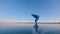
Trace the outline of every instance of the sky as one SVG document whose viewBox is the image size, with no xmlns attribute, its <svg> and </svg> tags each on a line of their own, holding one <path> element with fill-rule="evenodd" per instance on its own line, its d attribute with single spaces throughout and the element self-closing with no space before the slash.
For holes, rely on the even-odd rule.
<svg viewBox="0 0 60 34">
<path fill-rule="evenodd" d="M 16 20 L 14 21 L 34 21 L 34 19 L 31 15 L 31 13 L 33 13 L 39 15 L 40 17 L 39 21 L 60 21 L 60 0 L 0 0 L 0 21 L 10 21 L 8 20 L 12 21 Z"/>
</svg>

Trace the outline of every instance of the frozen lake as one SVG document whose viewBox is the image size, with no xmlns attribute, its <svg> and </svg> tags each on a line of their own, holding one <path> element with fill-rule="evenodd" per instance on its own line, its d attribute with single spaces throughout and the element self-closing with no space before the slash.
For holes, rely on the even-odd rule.
<svg viewBox="0 0 60 34">
<path fill-rule="evenodd" d="M 0 25 L 0 34 L 60 34 L 60 24 L 39 24 L 39 27 L 35 28 L 37 27 L 32 27 L 35 25 L 33 24 L 2 24 L 4 25 Z"/>
</svg>

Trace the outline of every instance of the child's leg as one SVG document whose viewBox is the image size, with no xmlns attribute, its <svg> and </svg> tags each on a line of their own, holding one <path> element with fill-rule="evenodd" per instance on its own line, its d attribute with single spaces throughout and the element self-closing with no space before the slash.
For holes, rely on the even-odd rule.
<svg viewBox="0 0 60 34">
<path fill-rule="evenodd" d="M 38 25 L 37 22 L 39 18 L 36 18 L 35 21 L 35 25 Z"/>
<path fill-rule="evenodd" d="M 37 25 L 37 20 L 35 20 L 35 24 Z"/>
</svg>

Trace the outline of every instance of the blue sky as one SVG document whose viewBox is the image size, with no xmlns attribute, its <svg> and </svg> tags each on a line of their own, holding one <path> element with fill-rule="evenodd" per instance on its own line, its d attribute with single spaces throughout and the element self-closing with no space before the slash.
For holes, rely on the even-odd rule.
<svg viewBox="0 0 60 34">
<path fill-rule="evenodd" d="M 42 21 L 54 20 L 58 20 L 56 21 L 60 20 L 60 1 L 59 3 L 60 0 L 0 0 L 0 21 L 1 19 L 4 20 L 17 20 L 30 21 L 34 20 L 35 19 L 31 16 L 31 12 L 32 13 L 36 14 L 40 16 L 40 20 L 39 21 L 41 20 Z"/>
</svg>

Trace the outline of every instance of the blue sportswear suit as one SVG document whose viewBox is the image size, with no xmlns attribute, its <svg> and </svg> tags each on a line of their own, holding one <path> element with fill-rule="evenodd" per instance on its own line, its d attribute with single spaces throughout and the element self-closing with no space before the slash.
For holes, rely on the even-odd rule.
<svg viewBox="0 0 60 34">
<path fill-rule="evenodd" d="M 35 18 L 35 22 L 37 25 L 37 22 L 40 16 L 33 14 L 31 15 Z"/>
</svg>

